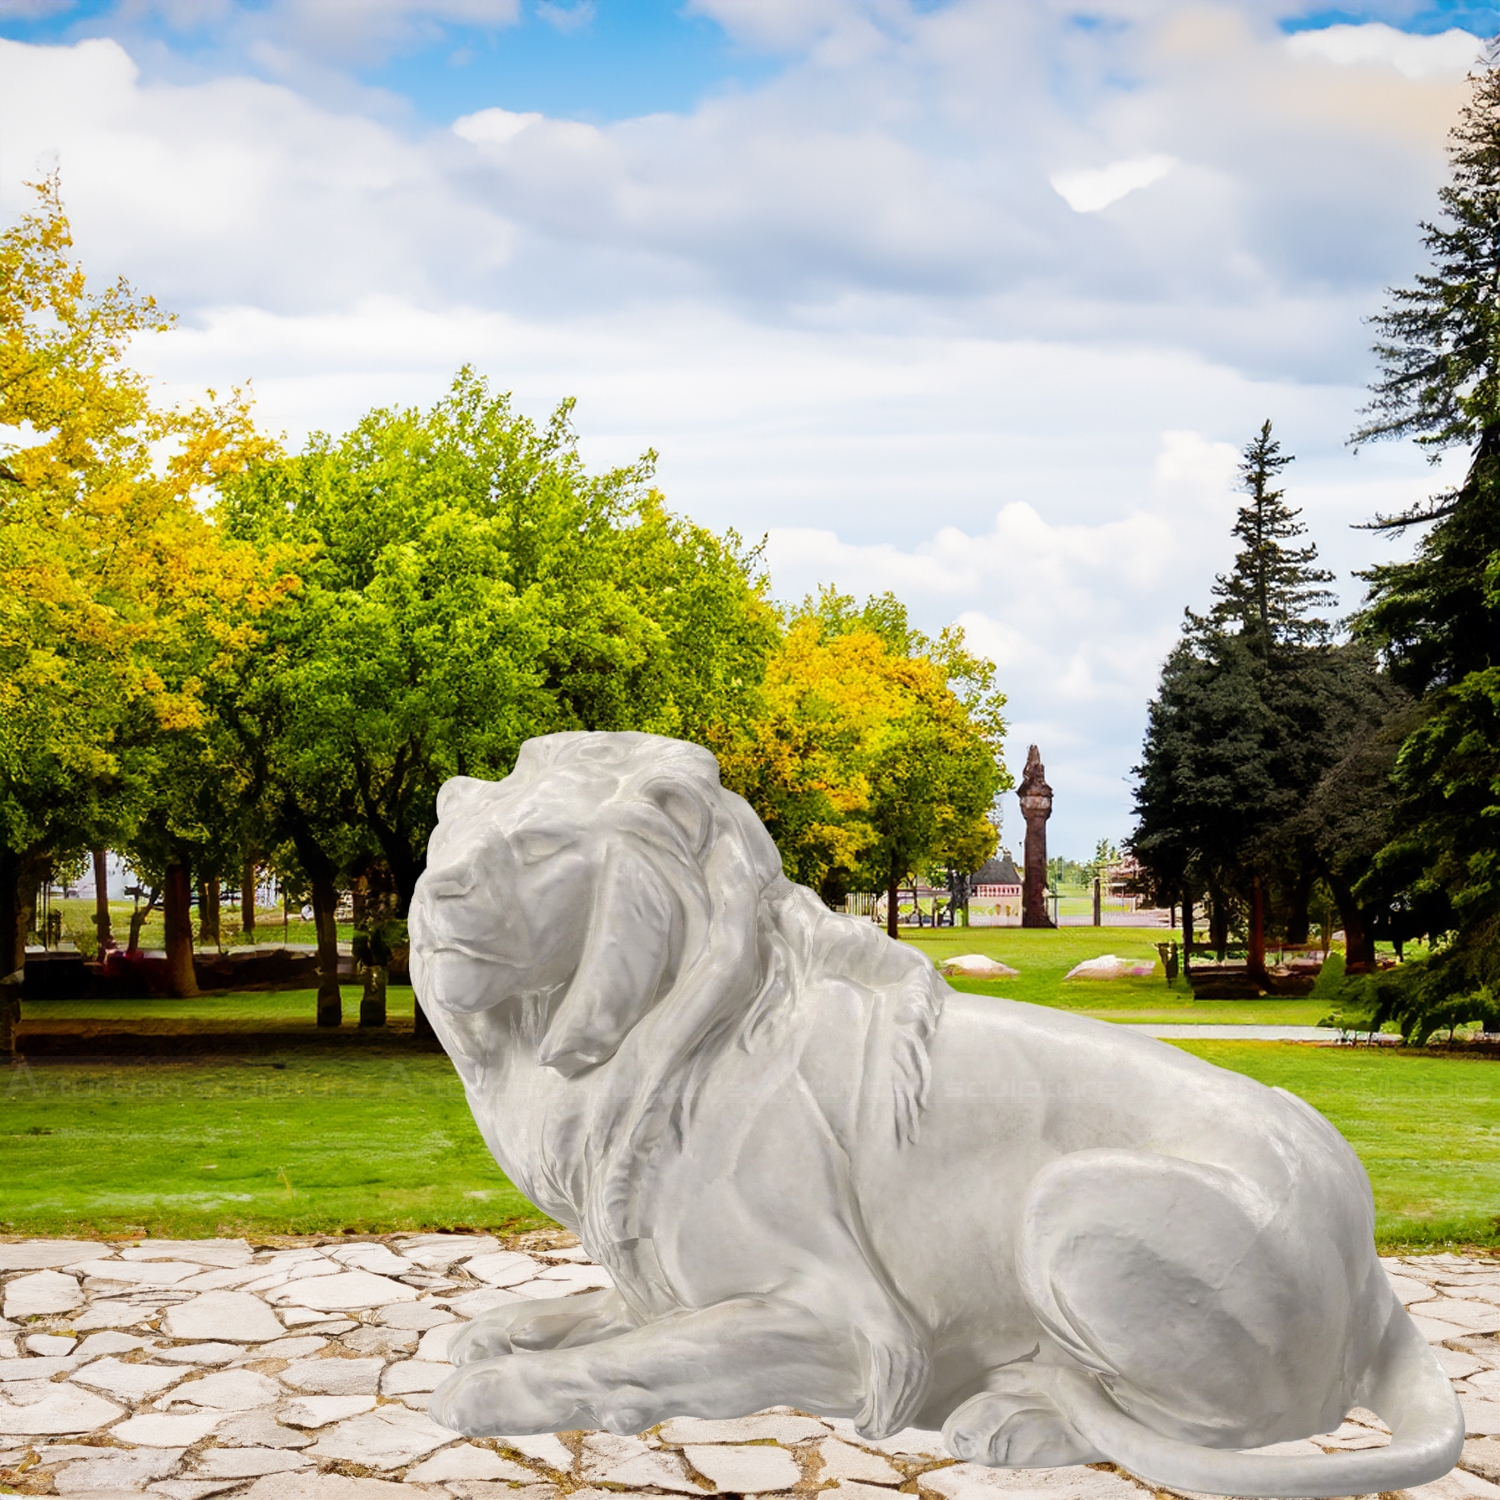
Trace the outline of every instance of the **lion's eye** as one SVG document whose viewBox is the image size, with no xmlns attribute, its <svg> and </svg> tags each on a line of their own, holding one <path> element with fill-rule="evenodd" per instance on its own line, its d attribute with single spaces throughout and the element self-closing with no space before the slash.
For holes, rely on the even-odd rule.
<svg viewBox="0 0 1500 1500">
<path fill-rule="evenodd" d="M 545 829 L 522 829 L 511 835 L 510 841 L 517 856 L 523 863 L 530 864 L 554 856 L 568 846 L 570 839 L 564 831 Z"/>
</svg>

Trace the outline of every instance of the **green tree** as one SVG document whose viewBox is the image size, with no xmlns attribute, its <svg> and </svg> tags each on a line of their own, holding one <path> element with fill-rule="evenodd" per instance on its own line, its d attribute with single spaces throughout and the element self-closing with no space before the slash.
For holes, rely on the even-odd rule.
<svg viewBox="0 0 1500 1500">
<path fill-rule="evenodd" d="M 1376 855 L 1368 886 L 1394 891 L 1407 917 L 1406 931 L 1445 930 L 1450 936 L 1428 957 L 1372 984 L 1375 1024 L 1396 1019 L 1406 1039 L 1419 1044 L 1440 1027 L 1480 1020 L 1490 1030 L 1500 1029 L 1500 840 L 1495 831 L 1500 808 L 1500 668 L 1468 673 L 1454 688 L 1442 691 L 1440 703 L 1402 744 L 1394 771 L 1399 794 L 1392 837 Z"/>
<path fill-rule="evenodd" d="M 1211 941 L 1221 948 L 1227 943 L 1233 911 L 1243 880 L 1243 854 L 1283 807 L 1276 762 L 1281 728 L 1263 690 L 1264 668 L 1238 636 L 1198 627 L 1187 632 L 1164 664 L 1159 690 L 1148 708 L 1148 724 L 1141 762 L 1135 769 L 1136 827 L 1128 843 L 1158 901 L 1182 903 L 1186 933 L 1193 904 L 1201 896 L 1207 900 Z"/>
<path fill-rule="evenodd" d="M 1451 448 L 1467 448 L 1470 462 L 1460 485 L 1408 510 L 1370 523 L 1388 534 L 1424 527 L 1411 558 L 1370 569 L 1368 599 L 1355 628 L 1385 656 L 1396 679 L 1420 698 L 1420 718 L 1395 759 L 1396 830 L 1365 878 L 1366 887 L 1393 894 L 1439 934 L 1438 950 L 1425 962 L 1406 966 L 1378 984 L 1378 1015 L 1397 1017 L 1411 1040 L 1455 1019 L 1496 1017 L 1500 991 L 1500 744 L 1494 713 L 1496 674 L 1500 666 L 1500 276 L 1500 70 L 1493 59 L 1471 78 L 1471 97 L 1450 137 L 1450 180 L 1440 191 L 1441 221 L 1421 226 L 1432 266 L 1409 287 L 1390 291 L 1388 307 L 1374 319 L 1379 370 L 1365 420 L 1352 441 L 1411 437 L 1435 460 Z"/>
<path fill-rule="evenodd" d="M 1363 422 L 1351 442 L 1411 437 L 1435 461 L 1455 447 L 1468 449 L 1471 461 L 1461 485 L 1396 515 L 1376 517 L 1371 528 L 1392 533 L 1429 525 L 1411 558 L 1369 570 L 1369 596 L 1356 628 L 1381 649 L 1398 681 L 1415 694 L 1458 684 L 1469 673 L 1494 667 L 1500 654 L 1500 602 L 1488 580 L 1500 550 L 1500 279 L 1500 71 L 1490 65 L 1473 76 L 1471 97 L 1450 137 L 1451 181 L 1439 191 L 1443 223 L 1423 223 L 1423 239 L 1434 264 L 1409 287 L 1389 291 L 1390 305 L 1371 321 L 1380 336 L 1373 350 L 1381 368 Z"/>
<path fill-rule="evenodd" d="M 437 790 L 451 775 L 503 776 L 527 737 L 565 729 L 638 729 L 703 740 L 747 711 L 776 632 L 752 555 L 669 512 L 650 484 L 652 457 L 594 476 L 579 459 L 567 402 L 539 426 L 466 369 L 431 411 L 375 410 L 344 438 L 314 437 L 303 454 L 260 466 L 228 490 L 221 514 L 230 533 L 266 547 L 279 540 L 300 550 L 286 565 L 298 584 L 264 623 L 262 640 L 238 682 L 226 685 L 222 712 L 238 739 L 247 800 L 258 810 L 261 846 L 292 845 L 310 881 L 321 950 L 320 1018 L 332 1025 L 339 1015 L 333 906 L 341 885 L 379 892 L 388 874 L 396 921 L 404 918 L 434 822 Z M 357 944 L 378 956 L 381 935 L 363 929 Z"/>
<path fill-rule="evenodd" d="M 1292 877 L 1291 888 L 1304 916 L 1315 881 L 1321 881 L 1337 907 L 1345 935 L 1347 960 L 1357 970 L 1374 966 L 1376 939 L 1402 941 L 1416 933 L 1406 899 L 1370 883 L 1368 878 L 1376 855 L 1395 827 L 1396 802 L 1390 778 L 1401 742 L 1412 721 L 1412 701 L 1381 668 L 1373 652 L 1362 642 L 1350 642 L 1320 653 L 1307 677 L 1312 696 L 1312 742 L 1302 746 L 1309 771 L 1318 771 L 1309 791 L 1273 833 L 1272 844 Z M 1293 940 L 1305 940 L 1305 928 Z"/>
<path fill-rule="evenodd" d="M 1316 566 L 1317 548 L 1312 543 L 1296 548 L 1286 544 L 1306 532 L 1298 511 L 1286 503 L 1284 490 L 1272 488 L 1277 475 L 1293 460 L 1272 436 L 1272 423 L 1268 419 L 1244 450 L 1239 470 L 1242 488 L 1250 497 L 1250 503 L 1240 508 L 1232 532 L 1241 543 L 1230 574 L 1216 579 L 1212 592 L 1219 601 L 1210 612 L 1214 624 L 1239 632 L 1254 653 L 1264 659 L 1280 648 L 1324 643 L 1331 634 L 1329 623 L 1310 612 L 1333 606 L 1336 598 L 1323 587 L 1335 575 Z"/>
<path fill-rule="evenodd" d="M 1151 706 L 1142 763 L 1137 767 L 1137 828 L 1129 843 L 1157 899 L 1182 902 L 1185 940 L 1190 940 L 1191 906 L 1200 893 L 1209 903 L 1211 941 L 1223 949 L 1235 911 L 1245 912 L 1253 967 L 1261 970 L 1265 924 L 1277 906 L 1283 926 L 1297 937 L 1306 933 L 1307 904 L 1322 852 L 1314 845 L 1303 813 L 1319 781 L 1342 756 L 1350 674 L 1362 671 L 1344 649 L 1331 645 L 1331 625 L 1314 613 L 1332 602 L 1314 544 L 1288 545 L 1305 530 L 1276 481 L 1291 459 L 1274 440 L 1269 420 L 1245 449 L 1239 474 L 1250 501 L 1238 511 L 1234 532 L 1240 543 L 1232 570 L 1213 584 L 1216 603 L 1207 618 L 1188 613 L 1183 640 L 1166 662 L 1159 694 Z M 1347 929 L 1356 934 L 1357 962 L 1373 958 L 1351 881 L 1336 880 Z"/>
</svg>

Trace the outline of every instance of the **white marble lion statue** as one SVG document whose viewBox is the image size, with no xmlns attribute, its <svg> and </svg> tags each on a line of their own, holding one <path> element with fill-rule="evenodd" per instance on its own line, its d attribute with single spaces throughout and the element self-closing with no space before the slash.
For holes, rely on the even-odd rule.
<svg viewBox="0 0 1500 1500">
<path fill-rule="evenodd" d="M 456 1369 L 431 1400 L 435 1419 L 472 1436 L 600 1427 L 632 1434 L 673 1415 L 734 1418 L 778 1403 L 853 1420 L 866 1436 L 937 1426 L 954 1456 L 983 1464 L 1026 1467 L 1112 1461 L 1161 1486 L 1242 1496 L 1344 1496 L 1401 1489 L 1446 1474 L 1462 1450 L 1463 1416 L 1441 1368 L 1391 1291 L 1372 1247 L 1372 1192 L 1343 1138 L 1306 1103 L 1117 1026 L 1048 1008 L 953 992 L 924 957 L 786 880 L 773 840 L 701 746 L 643 734 L 577 732 L 529 740 L 507 779 L 448 781 L 411 915 L 413 977 L 422 1003 L 463 1080 L 479 1128 L 505 1174 L 613 1274 L 614 1290 L 503 1306 L 473 1320 L 452 1343 Z M 1244 1452 L 1333 1429 L 1353 1406 L 1373 1408 L 1394 1430 L 1389 1447 L 1328 1455 Z"/>
</svg>

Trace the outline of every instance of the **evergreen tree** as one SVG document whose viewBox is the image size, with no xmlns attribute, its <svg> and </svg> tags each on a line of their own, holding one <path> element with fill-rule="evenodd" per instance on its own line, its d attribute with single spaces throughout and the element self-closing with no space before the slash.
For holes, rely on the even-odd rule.
<svg viewBox="0 0 1500 1500">
<path fill-rule="evenodd" d="M 1265 670 L 1239 636 L 1215 629 L 1190 614 L 1184 637 L 1165 662 L 1159 691 L 1151 703 L 1141 763 L 1135 769 L 1137 827 L 1127 843 L 1160 901 L 1180 901 L 1186 911 L 1199 897 L 1207 900 L 1211 941 L 1222 947 L 1227 939 L 1232 908 L 1243 892 L 1249 854 L 1263 834 L 1289 811 L 1278 770 L 1282 735 L 1265 693 Z"/>
<path fill-rule="evenodd" d="M 1445 223 L 1423 223 L 1423 240 L 1434 266 L 1409 288 L 1391 290 L 1389 306 L 1372 321 L 1380 336 L 1373 349 L 1381 367 L 1363 423 L 1352 442 L 1411 437 L 1435 460 L 1454 447 L 1468 447 L 1472 460 L 1462 484 L 1400 514 L 1375 518 L 1370 528 L 1392 533 L 1431 523 L 1411 560 L 1377 566 L 1365 575 L 1372 587 L 1358 629 L 1382 647 L 1398 680 L 1415 693 L 1459 682 L 1467 673 L 1500 664 L 1500 598 L 1485 580 L 1500 553 L 1500 69 L 1492 65 L 1474 77 L 1472 96 L 1451 136 L 1452 180 L 1439 192 Z"/>
<path fill-rule="evenodd" d="M 1248 911 L 1252 968 L 1260 968 L 1261 939 L 1270 918 L 1295 939 L 1306 936 L 1308 899 L 1315 879 L 1326 880 L 1337 899 L 1355 965 L 1373 962 L 1373 922 L 1354 892 L 1354 881 L 1329 834 L 1332 819 L 1309 820 L 1308 803 L 1328 771 L 1347 754 L 1351 705 L 1358 702 L 1367 728 L 1369 654 L 1331 645 L 1332 626 L 1314 612 L 1334 602 L 1314 544 L 1289 545 L 1306 530 L 1275 481 L 1292 458 L 1281 451 L 1268 420 L 1244 450 L 1240 471 L 1249 502 L 1239 510 L 1233 531 L 1240 544 L 1232 570 L 1214 581 L 1215 606 L 1206 618 L 1188 613 L 1183 640 L 1168 660 L 1150 714 L 1142 762 L 1137 768 L 1137 830 L 1129 843 L 1159 899 L 1189 902 L 1201 893 L 1209 901 L 1211 942 L 1223 947 L 1233 905 Z"/>
<path fill-rule="evenodd" d="M 1382 650 L 1396 679 L 1421 696 L 1421 722 L 1403 744 L 1394 766 L 1399 833 L 1381 850 L 1364 884 L 1386 886 L 1399 875 L 1412 909 L 1446 912 L 1444 939 L 1429 962 L 1409 967 L 1378 987 L 1379 1014 L 1398 1017 L 1408 1038 L 1423 1038 L 1436 1024 L 1500 1015 L 1500 743 L 1494 706 L 1500 701 L 1500 69 L 1493 51 L 1487 66 L 1473 76 L 1471 97 L 1450 137 L 1451 181 L 1440 192 L 1443 222 L 1421 226 L 1433 266 L 1410 287 L 1391 291 L 1389 305 L 1374 321 L 1380 370 L 1363 426 L 1352 441 L 1411 437 L 1435 459 L 1454 447 L 1467 447 L 1471 459 L 1462 484 L 1398 515 L 1377 517 L 1371 528 L 1391 533 L 1426 526 L 1411 559 L 1378 566 L 1365 575 L 1371 589 L 1357 629 Z"/>
<path fill-rule="evenodd" d="M 1286 504 L 1284 490 L 1272 487 L 1278 475 L 1293 460 L 1273 438 L 1269 419 L 1245 448 L 1239 470 L 1250 503 L 1240 508 L 1232 534 L 1242 543 L 1230 575 L 1217 578 L 1212 591 L 1219 601 L 1210 614 L 1216 624 L 1239 631 L 1252 651 L 1264 658 L 1281 647 L 1324 643 L 1331 633 L 1329 623 L 1311 613 L 1337 602 L 1323 585 L 1332 581 L 1334 574 L 1315 566 L 1318 548 L 1313 544 L 1293 548 L 1284 544 L 1306 532 L 1299 511 Z"/>
</svg>

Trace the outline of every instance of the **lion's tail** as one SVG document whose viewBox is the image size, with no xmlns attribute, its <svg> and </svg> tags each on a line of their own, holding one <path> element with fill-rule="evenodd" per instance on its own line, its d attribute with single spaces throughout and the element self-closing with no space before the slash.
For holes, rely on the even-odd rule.
<svg viewBox="0 0 1500 1500">
<path fill-rule="evenodd" d="M 1083 1371 L 1062 1371 L 1052 1396 L 1078 1432 L 1112 1460 L 1152 1483 L 1178 1489 L 1247 1497 L 1332 1497 L 1398 1491 L 1441 1478 L 1453 1468 L 1463 1448 L 1464 1424 L 1462 1410 L 1443 1371 L 1409 1317 L 1398 1307 L 1389 1323 L 1366 1402 L 1392 1427 L 1392 1441 L 1387 1447 L 1319 1455 L 1275 1455 L 1208 1448 L 1162 1436 L 1133 1419 L 1109 1398 L 1095 1376 Z"/>
</svg>

